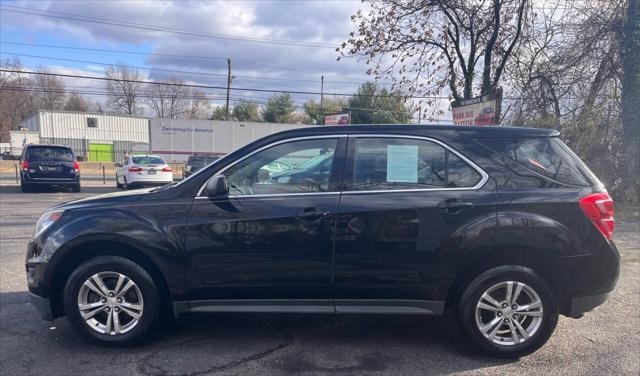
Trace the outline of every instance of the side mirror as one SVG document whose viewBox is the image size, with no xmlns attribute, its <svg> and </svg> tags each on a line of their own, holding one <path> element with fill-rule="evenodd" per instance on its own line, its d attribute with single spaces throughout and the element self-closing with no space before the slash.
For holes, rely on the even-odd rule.
<svg viewBox="0 0 640 376">
<path fill-rule="evenodd" d="M 212 199 L 223 199 L 228 197 L 228 186 L 226 177 L 223 175 L 215 175 L 207 181 L 205 187 L 204 194 L 208 197 Z"/>
<path fill-rule="evenodd" d="M 115 163 L 115 167 L 119 168 L 122 167 L 121 163 Z"/>
</svg>

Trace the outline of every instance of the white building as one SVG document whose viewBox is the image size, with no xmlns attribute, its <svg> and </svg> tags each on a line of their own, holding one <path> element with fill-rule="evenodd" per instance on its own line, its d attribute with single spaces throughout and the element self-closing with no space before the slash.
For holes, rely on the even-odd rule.
<svg viewBox="0 0 640 376">
<path fill-rule="evenodd" d="M 148 149 L 149 139 L 149 118 L 113 114 L 40 110 L 19 124 L 19 129 L 25 129 L 31 132 L 38 132 L 40 136 L 40 142 L 47 144 L 62 144 L 72 147 L 77 155 L 85 160 L 111 162 L 121 159 L 126 152 L 132 150 L 134 146 Z"/>
<path fill-rule="evenodd" d="M 253 141 L 271 134 L 287 130 L 308 127 L 310 125 L 278 123 L 201 120 L 173 119 L 159 119 L 155 118 L 149 120 L 150 153 L 162 156 L 165 160 L 173 162 L 181 162 L 186 161 L 189 155 L 197 154 L 202 155 L 223 155 L 236 150 Z"/>
<path fill-rule="evenodd" d="M 26 143 L 62 144 L 73 148 L 77 156 L 85 160 L 101 162 L 113 162 L 121 160 L 125 154 L 132 151 L 141 152 L 150 152 L 164 157 L 167 161 L 176 162 L 186 161 L 189 155 L 196 154 L 222 155 L 233 151 L 255 140 L 277 132 L 310 126 L 299 124 L 263 123 L 228 121 L 175 119 L 153 119 L 115 114 L 39 110 L 19 124 L 20 131 L 14 131 L 16 137 L 12 137 L 12 150 L 16 152 Z M 22 142 L 13 145 L 13 138 Z M 27 138 L 27 134 L 32 134 L 33 138 Z"/>
</svg>

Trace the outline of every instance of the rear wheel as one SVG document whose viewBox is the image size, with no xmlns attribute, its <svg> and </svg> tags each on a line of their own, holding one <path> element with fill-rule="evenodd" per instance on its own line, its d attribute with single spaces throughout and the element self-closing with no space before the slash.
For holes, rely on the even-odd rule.
<svg viewBox="0 0 640 376">
<path fill-rule="evenodd" d="M 491 356 L 507 358 L 515 358 L 530 354 L 544 345 L 555 329 L 559 313 L 558 304 L 550 288 L 532 269 L 520 266 L 510 265 L 493 268 L 476 277 L 466 288 L 459 303 L 458 318 L 464 333 L 479 349 Z"/>
<path fill-rule="evenodd" d="M 151 276 L 141 267 L 133 261 L 118 256 L 101 256 L 81 264 L 70 277 L 65 286 L 64 297 L 65 312 L 69 321 L 88 339 L 101 344 L 127 345 L 139 342 L 158 320 L 161 304 L 158 290 Z"/>
<path fill-rule="evenodd" d="M 79 184 L 75 184 L 72 188 L 73 192 L 77 192 L 76 193 L 81 191 L 81 185 L 78 183 Z"/>
</svg>

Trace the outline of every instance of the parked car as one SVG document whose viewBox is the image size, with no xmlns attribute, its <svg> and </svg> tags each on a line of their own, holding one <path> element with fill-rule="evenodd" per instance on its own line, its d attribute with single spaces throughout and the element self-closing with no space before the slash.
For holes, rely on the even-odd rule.
<svg viewBox="0 0 640 376">
<path fill-rule="evenodd" d="M 188 158 L 184 172 L 184 176 L 185 178 L 196 172 L 211 163 L 216 161 L 216 160 L 220 159 L 220 156 L 200 155 L 192 155 L 188 157 Z"/>
<path fill-rule="evenodd" d="M 116 186 L 125 190 L 135 187 L 154 186 L 169 184 L 173 182 L 173 173 L 171 167 L 160 157 L 152 155 L 126 155 L 121 163 L 116 163 Z"/>
<path fill-rule="evenodd" d="M 30 144 L 24 147 L 20 159 L 20 184 L 22 192 L 27 192 L 36 187 L 70 187 L 75 192 L 80 192 L 81 189 L 79 165 L 72 149 L 68 146 L 58 145 Z"/>
<path fill-rule="evenodd" d="M 187 312 L 267 312 L 442 315 L 451 311 L 470 342 L 491 356 L 518 357 L 531 353 L 544 344 L 553 332 L 560 314 L 576 318 L 602 304 L 618 282 L 619 255 L 611 236 L 614 228 L 613 202 L 602 184 L 552 130 L 526 128 L 380 125 L 306 128 L 274 134 L 243 147 L 179 183 L 153 189 L 106 195 L 55 206 L 41 216 L 28 247 L 26 269 L 33 302 L 47 320 L 64 315 L 83 336 L 101 343 L 128 344 L 144 339 L 165 309 L 178 316 Z M 264 167 L 279 161 L 330 160 L 329 173 L 309 174 L 307 179 L 264 179 Z"/>
</svg>

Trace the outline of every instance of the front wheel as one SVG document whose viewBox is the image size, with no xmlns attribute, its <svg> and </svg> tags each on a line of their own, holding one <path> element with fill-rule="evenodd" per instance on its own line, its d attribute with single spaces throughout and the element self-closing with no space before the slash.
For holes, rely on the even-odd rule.
<svg viewBox="0 0 640 376">
<path fill-rule="evenodd" d="M 512 265 L 494 267 L 479 275 L 466 288 L 459 303 L 458 312 L 459 323 L 465 334 L 473 344 L 488 355 L 504 358 L 516 358 L 530 354 L 544 345 L 555 329 L 559 314 L 558 304 L 551 290 L 538 274 L 529 268 Z"/>
<path fill-rule="evenodd" d="M 115 256 L 100 256 L 81 264 L 68 279 L 64 292 L 65 313 L 70 323 L 80 331 L 86 339 L 105 345 L 129 345 L 142 340 L 158 319 L 161 305 L 158 290 L 151 276 L 140 266 L 131 260 Z"/>
</svg>

